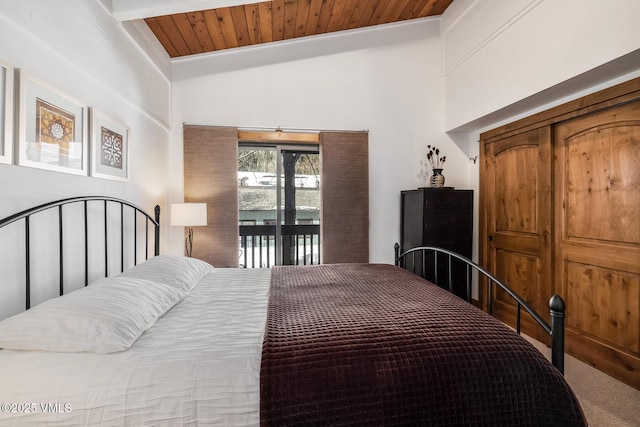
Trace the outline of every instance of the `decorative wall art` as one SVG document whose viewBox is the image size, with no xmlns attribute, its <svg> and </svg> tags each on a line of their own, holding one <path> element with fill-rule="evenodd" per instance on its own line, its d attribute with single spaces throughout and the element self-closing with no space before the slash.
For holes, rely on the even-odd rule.
<svg viewBox="0 0 640 427">
<path fill-rule="evenodd" d="M 13 67 L 0 59 L 0 163 L 12 163 L 13 141 L 12 142 L 13 128 L 13 81 L 14 71 Z"/>
<path fill-rule="evenodd" d="M 17 148 L 17 156 L 18 164 L 38 168 L 81 175 L 87 175 L 88 169 L 88 140 L 87 121 L 88 107 L 77 100 L 50 86 L 23 71 L 19 71 L 19 132 Z"/>
<path fill-rule="evenodd" d="M 91 150 L 92 154 L 91 171 L 91 176 L 101 178 L 123 181 L 128 181 L 129 149 L 129 128 L 125 125 L 93 108 L 91 110 L 91 131 L 92 137 Z"/>
</svg>

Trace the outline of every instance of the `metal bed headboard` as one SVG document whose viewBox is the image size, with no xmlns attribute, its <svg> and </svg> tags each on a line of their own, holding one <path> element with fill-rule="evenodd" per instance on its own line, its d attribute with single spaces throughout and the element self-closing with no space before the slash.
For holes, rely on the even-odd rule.
<svg viewBox="0 0 640 427">
<path fill-rule="evenodd" d="M 452 251 L 443 248 L 426 246 L 409 249 L 400 254 L 400 246 L 397 242 L 394 246 L 395 256 L 395 265 L 405 269 L 408 258 L 412 261 L 412 272 L 426 279 L 425 265 L 426 253 L 433 253 L 435 269 L 434 283 L 439 285 L 438 274 L 438 254 L 446 255 L 448 262 L 448 283 L 449 291 L 452 291 L 452 274 L 451 267 L 453 258 L 460 260 L 466 265 L 467 302 L 471 303 L 471 273 L 473 269 L 488 280 L 488 312 L 492 315 L 492 299 L 493 285 L 500 288 L 512 297 L 516 304 L 516 333 L 521 334 L 521 310 L 528 312 L 531 316 L 551 338 L 551 363 L 564 375 L 564 322 L 566 307 L 564 300 L 557 294 L 552 296 L 549 302 L 551 320 L 551 324 L 547 323 L 525 300 L 512 289 L 482 267 L 471 260 Z M 416 259 L 421 260 L 422 272 L 416 272 Z"/>
<path fill-rule="evenodd" d="M 131 208 L 130 212 L 133 216 L 134 230 L 133 234 L 134 254 L 134 266 L 138 261 L 137 245 L 138 241 L 137 233 L 138 219 L 138 214 L 143 214 L 145 223 L 145 259 L 149 259 L 149 224 L 154 227 L 154 256 L 159 255 L 160 215 L 160 207 L 156 204 L 153 217 L 141 208 L 127 201 L 113 197 L 101 196 L 81 196 L 57 200 L 24 210 L 0 220 L 0 228 L 24 219 L 25 245 L 25 264 L 26 310 L 31 307 L 31 297 L 30 293 L 31 281 L 30 219 L 32 215 L 52 209 L 58 208 L 59 263 L 59 288 L 60 295 L 64 295 L 64 269 L 63 206 L 79 203 L 84 204 L 84 269 L 85 287 L 89 283 L 89 249 L 88 202 L 102 202 L 104 206 L 104 232 L 105 278 L 108 274 L 109 257 L 108 244 L 109 222 L 107 219 L 108 209 L 109 204 L 120 205 L 120 270 L 124 272 L 124 230 L 125 206 Z"/>
</svg>

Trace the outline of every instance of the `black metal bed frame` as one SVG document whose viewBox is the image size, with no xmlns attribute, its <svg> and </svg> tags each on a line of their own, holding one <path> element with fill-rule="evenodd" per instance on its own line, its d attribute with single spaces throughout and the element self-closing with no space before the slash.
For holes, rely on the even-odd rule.
<svg viewBox="0 0 640 427">
<path fill-rule="evenodd" d="M 120 204 L 120 250 L 121 272 L 124 271 L 124 207 L 128 205 L 133 216 L 134 231 L 133 235 L 134 251 L 134 266 L 138 261 L 137 246 L 138 242 L 137 231 L 138 213 L 145 216 L 145 259 L 149 259 L 149 223 L 154 227 L 154 256 L 159 255 L 160 207 L 156 204 L 153 217 L 141 208 L 127 201 L 113 197 L 101 196 L 81 196 L 57 200 L 24 210 L 0 220 L 0 229 L 17 221 L 24 220 L 25 240 L 25 271 L 26 309 L 30 309 L 31 303 L 30 296 L 31 276 L 30 221 L 32 215 L 58 207 L 59 264 L 59 289 L 60 295 L 64 295 L 64 282 L 63 275 L 64 271 L 63 206 L 78 203 L 84 203 L 84 270 L 85 286 L 88 286 L 89 268 L 88 202 L 102 202 L 104 206 L 103 216 L 104 220 L 104 230 L 105 278 L 108 274 L 109 257 L 108 244 L 109 223 L 107 216 L 109 204 Z"/>
<path fill-rule="evenodd" d="M 411 256 L 413 273 L 426 278 L 425 264 L 427 253 L 433 253 L 435 268 L 435 276 L 434 283 L 441 284 L 437 277 L 438 271 L 438 254 L 446 255 L 448 262 L 448 279 L 447 283 L 449 291 L 453 291 L 452 270 L 451 272 L 452 258 L 456 258 L 466 264 L 466 271 L 467 301 L 471 304 L 472 286 L 472 270 L 476 271 L 488 280 L 487 292 L 488 296 L 488 313 L 492 314 L 493 285 L 500 288 L 513 298 L 516 304 L 516 333 L 521 334 L 521 312 L 523 307 L 551 338 L 551 363 L 564 375 L 564 322 L 566 307 L 564 300 L 557 294 L 552 296 L 549 302 L 551 321 L 550 325 L 519 295 L 512 289 L 482 267 L 471 260 L 452 251 L 441 248 L 428 246 L 412 248 L 400 254 L 400 246 L 397 242 L 394 246 L 395 254 L 395 265 L 404 268 L 408 257 Z M 422 270 L 420 275 L 415 271 L 416 259 L 420 255 Z"/>
</svg>

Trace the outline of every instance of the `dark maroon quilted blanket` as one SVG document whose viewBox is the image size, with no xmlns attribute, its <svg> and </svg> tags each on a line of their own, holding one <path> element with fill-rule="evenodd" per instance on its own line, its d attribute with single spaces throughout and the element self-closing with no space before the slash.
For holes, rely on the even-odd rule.
<svg viewBox="0 0 640 427">
<path fill-rule="evenodd" d="M 406 271 L 390 265 L 364 264 L 337 264 L 331 265 L 273 268 L 270 297 L 262 356 L 261 381 L 261 424 L 267 426 L 311 425 L 331 426 L 352 425 L 497 426 L 586 426 L 579 403 L 562 376 L 533 346 L 498 321 L 450 293 Z"/>
</svg>

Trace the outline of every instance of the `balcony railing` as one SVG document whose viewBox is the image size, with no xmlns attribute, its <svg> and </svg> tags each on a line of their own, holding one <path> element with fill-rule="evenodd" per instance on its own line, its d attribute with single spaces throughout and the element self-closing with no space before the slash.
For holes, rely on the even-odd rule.
<svg viewBox="0 0 640 427">
<path fill-rule="evenodd" d="M 276 225 L 239 225 L 240 249 L 240 266 L 246 268 L 268 268 L 276 264 Z M 282 237 L 291 236 L 293 248 L 293 260 L 295 265 L 308 265 L 319 264 L 320 256 L 320 224 L 299 224 L 297 225 L 281 225 Z"/>
</svg>

